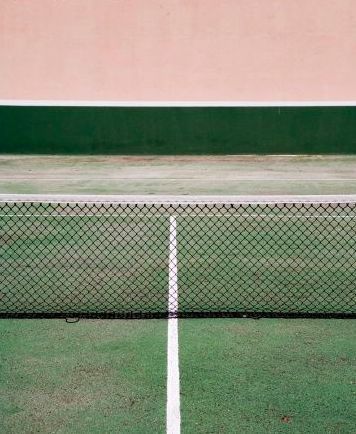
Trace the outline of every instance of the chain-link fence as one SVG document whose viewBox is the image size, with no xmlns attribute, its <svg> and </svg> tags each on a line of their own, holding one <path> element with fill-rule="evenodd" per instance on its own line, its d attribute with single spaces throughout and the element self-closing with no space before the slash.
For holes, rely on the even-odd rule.
<svg viewBox="0 0 356 434">
<path fill-rule="evenodd" d="M 4 197 L 0 201 L 0 317 L 113 317 L 134 318 L 180 316 L 323 316 L 356 317 L 356 197 L 198 198 L 65 197 Z"/>
</svg>

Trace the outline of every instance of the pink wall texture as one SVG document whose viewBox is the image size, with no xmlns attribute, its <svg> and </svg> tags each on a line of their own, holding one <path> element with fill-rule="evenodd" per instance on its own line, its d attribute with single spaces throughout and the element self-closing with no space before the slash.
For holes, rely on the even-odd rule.
<svg viewBox="0 0 356 434">
<path fill-rule="evenodd" d="M 356 100 L 356 0 L 0 0 L 0 99 L 113 100 L 180 100 L 199 101 Z"/>
</svg>

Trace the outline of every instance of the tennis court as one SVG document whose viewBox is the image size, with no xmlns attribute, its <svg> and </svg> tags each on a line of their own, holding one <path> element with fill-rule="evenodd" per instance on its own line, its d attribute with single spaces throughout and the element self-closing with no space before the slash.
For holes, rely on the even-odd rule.
<svg viewBox="0 0 356 434">
<path fill-rule="evenodd" d="M 249 316 L 353 316 L 356 308 L 353 277 L 356 247 L 356 196 L 296 196 L 232 197 L 226 196 L 166 197 L 88 196 L 2 195 L 0 199 L 2 300 L 0 314 L 12 316 L 67 317 L 121 317 L 218 316 L 230 315 Z"/>
<path fill-rule="evenodd" d="M 180 420 L 181 432 L 252 432 L 325 432 L 352 433 L 355 425 L 355 326 L 353 320 L 343 319 L 224 318 L 175 319 L 199 311 L 206 316 L 219 312 L 259 317 L 269 313 L 347 317 L 355 313 L 355 200 L 347 194 L 353 191 L 355 157 L 338 157 L 331 174 L 331 157 L 238 157 L 226 160 L 173 158 L 157 160 L 116 157 L 87 157 L 81 164 L 72 157 L 21 157 L 3 156 L 1 160 L 0 188 L 3 195 L 1 206 L 1 242 L 2 311 L 12 316 L 20 312 L 26 316 L 61 316 L 71 322 L 78 316 L 136 316 L 170 316 L 168 328 L 166 319 L 85 319 L 72 323 L 59 319 L 1 319 L 0 324 L 2 337 L 0 386 L 1 430 L 5 432 L 149 432 L 176 432 Z M 270 205 L 271 199 L 260 195 L 257 203 L 247 206 L 241 203 L 207 204 L 202 197 L 194 203 L 186 196 L 183 204 L 161 203 L 158 207 L 159 196 L 146 197 L 170 186 L 170 195 L 176 195 L 187 189 L 198 195 L 219 188 L 219 194 L 250 194 L 251 190 L 277 195 L 295 195 L 301 184 L 303 194 L 328 192 L 331 183 L 337 196 L 326 203 Z M 14 193 L 51 193 L 60 195 L 117 193 L 124 187 L 126 193 L 145 193 L 145 204 L 132 197 L 124 204 L 90 202 L 88 195 L 81 202 L 21 201 Z M 250 173 L 244 179 L 234 178 L 234 174 L 247 165 Z M 95 180 L 96 190 L 89 183 L 93 171 L 109 174 Z M 230 177 L 230 182 L 213 185 L 210 180 Z M 51 171 L 50 180 L 42 176 L 44 170 Z M 297 168 L 292 174 L 287 165 Z"/>
</svg>

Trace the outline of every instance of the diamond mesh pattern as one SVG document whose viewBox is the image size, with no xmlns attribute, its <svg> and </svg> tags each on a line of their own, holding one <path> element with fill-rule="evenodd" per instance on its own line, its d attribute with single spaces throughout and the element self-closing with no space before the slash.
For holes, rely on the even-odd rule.
<svg viewBox="0 0 356 434">
<path fill-rule="evenodd" d="M 212 316 L 356 316 L 356 203 L 350 203 L 153 203 L 110 203 L 0 202 L 0 317 L 123 317 Z M 176 257 L 172 259 L 172 217 L 176 225 Z M 171 285 L 172 277 L 175 282 L 173 295 Z"/>
</svg>

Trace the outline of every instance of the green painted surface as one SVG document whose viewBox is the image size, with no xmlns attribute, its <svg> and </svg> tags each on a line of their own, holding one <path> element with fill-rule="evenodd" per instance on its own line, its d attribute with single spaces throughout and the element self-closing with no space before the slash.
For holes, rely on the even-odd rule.
<svg viewBox="0 0 356 434">
<path fill-rule="evenodd" d="M 356 334 L 355 322 L 344 320 L 238 320 L 234 319 L 204 320 L 195 319 L 179 321 L 182 430 L 183 434 L 214 433 L 264 434 L 271 433 L 315 433 L 354 433 L 356 424 L 355 401 L 355 375 L 354 368 L 356 360 L 355 342 Z"/>
<path fill-rule="evenodd" d="M 0 111 L 0 153 L 78 154 L 168 154 L 249 154 L 254 153 L 299 154 L 339 153 L 348 154 L 356 153 L 356 107 L 272 107 L 268 108 L 214 107 L 168 107 L 164 108 L 130 107 L 19 107 L 1 106 Z"/>
<path fill-rule="evenodd" d="M 69 325 L 63 320 L 0 320 L 1 345 L 0 350 L 0 432 L 9 434 L 22 433 L 101 433 L 165 433 L 166 376 L 166 322 L 153 320 L 145 321 L 83 321 Z"/>
</svg>

